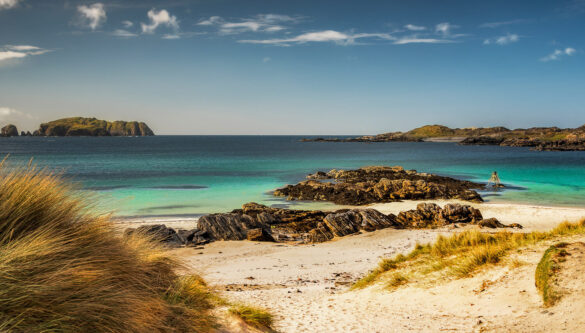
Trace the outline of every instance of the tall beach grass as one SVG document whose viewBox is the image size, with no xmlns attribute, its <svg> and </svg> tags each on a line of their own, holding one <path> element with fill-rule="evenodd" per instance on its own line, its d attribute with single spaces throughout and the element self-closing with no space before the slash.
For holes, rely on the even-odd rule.
<svg viewBox="0 0 585 333">
<path fill-rule="evenodd" d="M 181 265 L 155 242 L 140 234 L 121 239 L 114 229 L 108 216 L 92 214 L 87 198 L 58 176 L 31 166 L 8 171 L 0 163 L 0 332 L 199 332 L 212 330 L 215 324 L 210 312 L 213 306 L 209 289 L 198 276 L 179 277 L 175 272 Z"/>
</svg>

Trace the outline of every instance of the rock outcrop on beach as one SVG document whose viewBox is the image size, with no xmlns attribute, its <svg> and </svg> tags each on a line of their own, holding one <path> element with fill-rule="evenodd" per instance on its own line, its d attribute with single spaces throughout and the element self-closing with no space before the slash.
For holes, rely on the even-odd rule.
<svg viewBox="0 0 585 333">
<path fill-rule="evenodd" d="M 3 137 L 11 137 L 18 136 L 18 131 L 16 126 L 11 124 L 9 124 L 1 128 L 0 132 L 0 136 Z"/>
<path fill-rule="evenodd" d="M 346 138 L 312 138 L 302 139 L 303 142 L 413 142 L 436 141 L 447 141 L 458 142 L 463 145 L 492 145 L 522 147 L 528 147 L 534 150 L 547 151 L 574 151 L 585 150 L 585 126 L 563 129 L 556 127 L 537 127 L 525 129 L 510 129 L 503 127 L 471 128 L 451 128 L 440 125 L 427 125 L 405 132 L 393 132 L 374 135 Z"/>
<path fill-rule="evenodd" d="M 360 205 L 383 202 L 393 202 L 403 200 L 458 199 L 475 202 L 483 202 L 482 197 L 474 190 L 484 188 L 483 184 L 424 173 L 419 173 L 414 170 L 405 170 L 401 167 L 371 166 L 353 170 L 332 170 L 326 173 L 320 172 L 308 176 L 309 180 L 304 181 L 294 185 L 289 185 L 274 191 L 274 196 L 283 196 L 290 200 L 309 200 L 328 201 L 344 205 Z M 328 181 L 319 181 L 324 179 Z"/>
<path fill-rule="evenodd" d="M 163 225 L 152 225 L 126 230 L 124 235 L 130 235 L 135 232 L 148 234 L 170 246 L 196 246 L 219 240 L 241 240 L 279 242 L 317 243 L 331 240 L 338 237 L 389 228 L 406 229 L 438 228 L 452 224 L 472 224 L 489 228 L 522 227 L 518 225 L 503 225 L 495 218 L 484 220 L 479 210 L 468 205 L 448 204 L 442 208 L 436 204 L 420 203 L 415 210 L 402 212 L 397 216 L 393 214 L 387 215 L 373 209 L 344 209 L 331 212 L 296 210 L 269 207 L 255 203 L 248 203 L 229 213 L 211 214 L 200 218 L 196 229 L 176 231 Z"/>
<path fill-rule="evenodd" d="M 93 118 L 72 117 L 57 120 L 41 124 L 38 130 L 33 133 L 34 136 L 153 136 L 154 132 L 143 122 L 129 121 L 114 121 L 112 122 Z"/>
</svg>

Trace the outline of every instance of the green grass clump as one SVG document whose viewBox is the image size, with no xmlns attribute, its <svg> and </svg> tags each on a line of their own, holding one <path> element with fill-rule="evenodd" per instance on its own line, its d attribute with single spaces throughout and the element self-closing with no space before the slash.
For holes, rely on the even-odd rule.
<svg viewBox="0 0 585 333">
<path fill-rule="evenodd" d="M 505 231 L 494 233 L 485 233 L 475 230 L 465 231 L 448 236 L 440 235 L 434 243 L 425 245 L 417 244 L 414 250 L 405 255 L 400 254 L 392 258 L 382 259 L 377 267 L 353 285 L 353 289 L 365 287 L 380 280 L 389 272 L 399 273 L 410 278 L 402 284 L 412 281 L 437 281 L 449 277 L 459 278 L 470 276 L 479 269 L 491 264 L 498 264 L 511 250 L 549 240 L 562 236 L 567 236 L 579 234 L 585 234 L 585 219 L 577 223 L 562 223 L 555 228 L 548 232 L 513 233 Z M 390 277 L 391 282 L 394 277 Z"/>
<path fill-rule="evenodd" d="M 181 265 L 156 243 L 142 235 L 120 238 L 108 216 L 96 215 L 91 212 L 91 208 L 77 191 L 57 176 L 31 167 L 7 171 L 0 166 L 0 332 L 199 332 L 212 330 L 216 324 L 210 312 L 213 305 L 210 299 L 210 291 L 199 277 L 180 277 L 175 273 Z"/>
<path fill-rule="evenodd" d="M 535 273 L 535 283 L 537 288 L 542 295 L 545 306 L 551 306 L 560 299 L 560 294 L 555 289 L 553 285 L 555 274 L 559 268 L 557 259 L 567 253 L 563 248 L 568 244 L 564 243 L 559 243 L 548 248 L 538 264 Z"/>
<path fill-rule="evenodd" d="M 229 312 L 241 318 L 245 322 L 250 325 L 259 328 L 271 328 L 273 321 L 273 317 L 271 313 L 264 309 L 259 308 L 246 305 L 239 304 L 235 304 L 229 308 Z"/>
</svg>

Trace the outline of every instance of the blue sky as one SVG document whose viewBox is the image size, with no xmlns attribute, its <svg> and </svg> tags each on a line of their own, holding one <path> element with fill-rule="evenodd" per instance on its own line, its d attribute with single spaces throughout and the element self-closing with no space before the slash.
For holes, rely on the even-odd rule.
<svg viewBox="0 0 585 333">
<path fill-rule="evenodd" d="M 407 129 L 430 123 L 459 127 L 504 125 L 510 127 L 550 126 L 575 127 L 585 124 L 585 0 L 529 1 L 406 1 L 224 1 L 122 1 L 0 0 L 0 124 L 11 122 L 31 131 L 42 121 L 71 116 L 93 116 L 104 119 L 143 120 L 159 134 L 368 134 Z"/>
</svg>

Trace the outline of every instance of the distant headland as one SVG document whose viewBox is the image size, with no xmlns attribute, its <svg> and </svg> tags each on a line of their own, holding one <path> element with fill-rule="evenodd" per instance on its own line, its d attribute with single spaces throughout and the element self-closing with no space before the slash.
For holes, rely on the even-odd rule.
<svg viewBox="0 0 585 333">
<path fill-rule="evenodd" d="M 150 129 L 146 123 L 134 121 L 107 121 L 94 118 L 72 117 L 52 121 L 40 124 L 39 129 L 32 133 L 21 131 L 20 136 L 153 136 L 154 132 Z M 0 131 L 0 136 L 6 137 L 19 136 L 16 126 L 10 124 L 3 127 Z"/>
<path fill-rule="evenodd" d="M 392 132 L 370 136 L 364 136 L 348 138 L 307 138 L 300 140 L 306 142 L 426 142 L 457 142 L 463 145 L 493 145 L 523 147 L 529 147 L 535 150 L 546 151 L 585 151 L 585 125 L 575 129 L 563 129 L 556 127 L 537 127 L 525 129 L 510 129 L 503 127 L 473 128 L 451 128 L 440 125 L 427 125 L 405 132 Z"/>
</svg>

